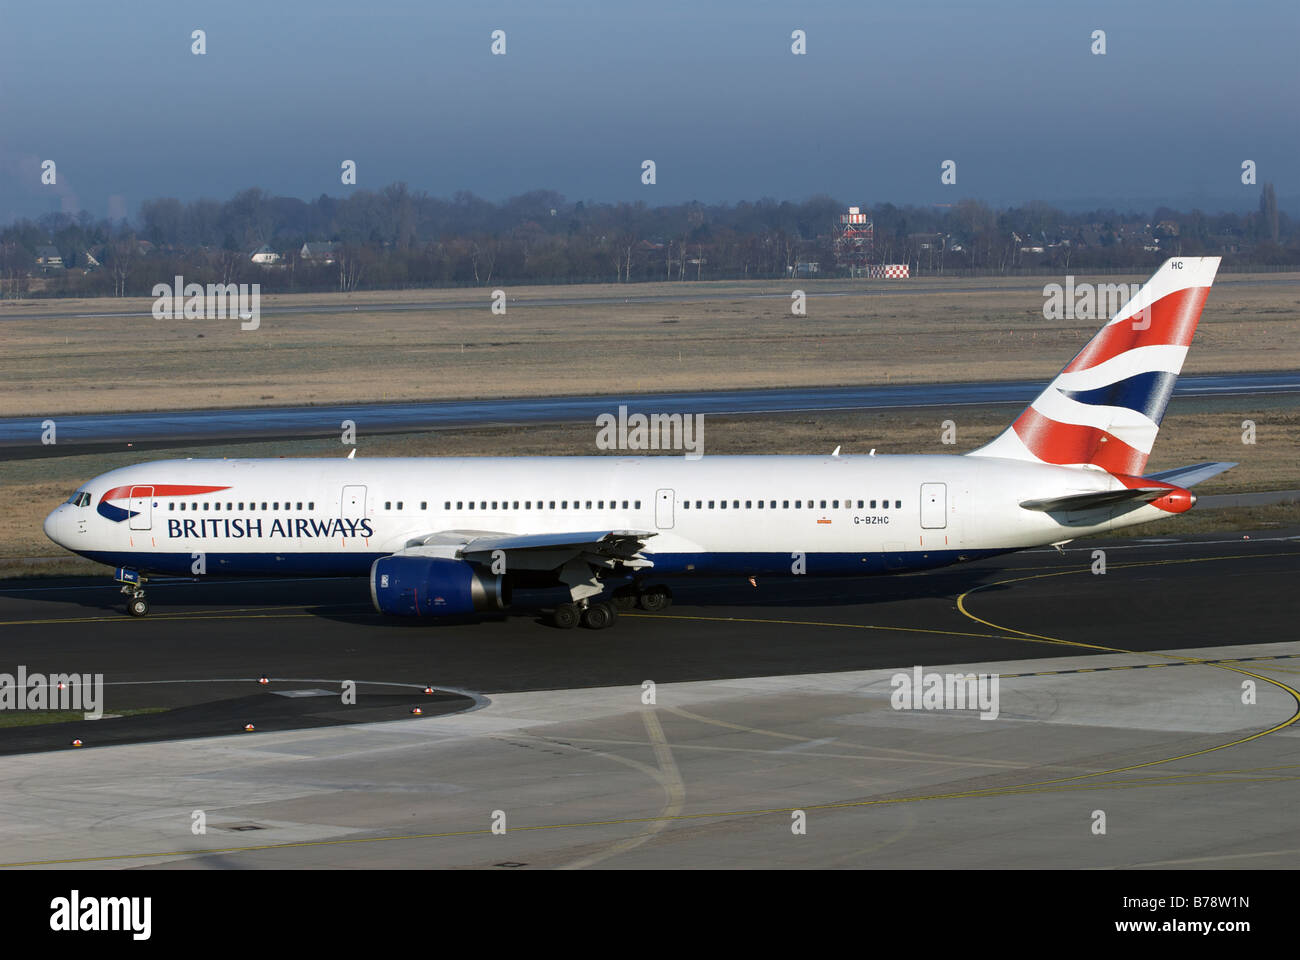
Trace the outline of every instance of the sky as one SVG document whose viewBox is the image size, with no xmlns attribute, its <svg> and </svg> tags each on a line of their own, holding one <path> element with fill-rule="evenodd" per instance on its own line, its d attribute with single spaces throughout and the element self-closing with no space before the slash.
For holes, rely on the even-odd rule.
<svg viewBox="0 0 1300 960">
<path fill-rule="evenodd" d="M 142 200 L 159 197 L 226 199 L 248 186 L 303 199 L 403 182 L 440 197 L 466 189 L 494 201 L 536 189 L 554 189 L 575 200 L 713 203 L 829 194 L 846 202 L 940 204 L 973 197 L 998 206 L 1040 201 L 1064 207 L 1254 209 L 1259 187 L 1241 184 L 1242 162 L 1254 161 L 1258 183 L 1274 182 L 1282 209 L 1300 210 L 1297 41 L 1300 5 L 1291 0 L 1056 3 L 1026 0 L 775 2 L 744 0 L 386 2 L 382 0 L 62 2 L 56 5 L 9 0 L 0 30 L 0 222 L 60 210 L 133 218 Z M 344 160 L 356 162 L 356 186 L 339 182 Z M 56 184 L 41 184 L 42 161 L 55 161 Z M 206 31 L 206 54 L 191 53 L 195 29 Z M 505 55 L 491 54 L 494 30 L 505 31 Z M 956 184 L 940 183 L 945 160 L 955 161 Z M 655 161 L 655 184 L 641 183 L 644 160 Z M 795 29 L 806 34 L 806 54 L 791 52 Z M 1095 30 L 1105 31 L 1105 55 L 1093 54 Z"/>
</svg>

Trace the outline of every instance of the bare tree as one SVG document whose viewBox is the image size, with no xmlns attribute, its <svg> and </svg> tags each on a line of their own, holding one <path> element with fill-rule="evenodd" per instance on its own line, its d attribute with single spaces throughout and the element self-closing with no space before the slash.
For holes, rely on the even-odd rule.
<svg viewBox="0 0 1300 960">
<path fill-rule="evenodd" d="M 127 232 L 114 239 L 110 245 L 111 267 L 114 283 L 114 296 L 125 297 L 126 282 L 137 258 L 138 252 L 138 244 L 134 233 Z"/>
<path fill-rule="evenodd" d="M 476 282 L 485 284 L 490 282 L 498 254 L 498 241 L 489 235 L 473 239 L 470 249 L 470 255 Z"/>
<path fill-rule="evenodd" d="M 343 292 L 351 292 L 355 290 L 358 284 L 362 273 L 361 250 L 351 245 L 341 245 L 337 251 L 337 262 L 339 269 L 339 289 Z"/>
</svg>

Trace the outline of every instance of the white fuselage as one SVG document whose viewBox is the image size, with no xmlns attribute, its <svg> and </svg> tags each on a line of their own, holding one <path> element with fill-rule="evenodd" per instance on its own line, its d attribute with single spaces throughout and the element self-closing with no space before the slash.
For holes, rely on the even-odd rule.
<svg viewBox="0 0 1300 960">
<path fill-rule="evenodd" d="M 1120 482 L 1103 471 L 967 456 L 709 456 L 698 459 L 656 457 L 194 460 L 152 462 L 104 473 L 84 486 L 46 520 L 46 534 L 67 549 L 107 564 L 154 572 L 200 572 L 210 575 L 364 574 L 374 560 L 440 531 L 520 534 L 602 530 L 653 532 L 643 552 L 655 575 L 718 573 L 842 575 L 920 569 L 1063 540 L 1168 515 L 1152 505 L 1088 511 L 1075 517 L 1024 509 L 1020 501 L 1120 488 Z"/>
</svg>

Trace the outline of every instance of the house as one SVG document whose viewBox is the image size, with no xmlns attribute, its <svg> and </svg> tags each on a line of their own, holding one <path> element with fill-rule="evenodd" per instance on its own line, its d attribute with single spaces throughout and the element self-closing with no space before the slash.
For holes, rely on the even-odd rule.
<svg viewBox="0 0 1300 960">
<path fill-rule="evenodd" d="M 333 242 L 305 242 L 298 255 L 302 261 L 324 264 L 331 264 L 336 262 L 336 250 L 337 244 Z"/>
<path fill-rule="evenodd" d="M 269 245 L 265 244 L 254 250 L 250 256 L 251 262 L 261 265 L 271 265 L 279 262 L 281 258 L 279 254 L 273 251 Z"/>
<path fill-rule="evenodd" d="M 63 259 L 57 248 L 51 245 L 42 245 L 37 248 L 36 253 L 36 263 L 40 266 L 48 269 L 64 267 Z"/>
</svg>

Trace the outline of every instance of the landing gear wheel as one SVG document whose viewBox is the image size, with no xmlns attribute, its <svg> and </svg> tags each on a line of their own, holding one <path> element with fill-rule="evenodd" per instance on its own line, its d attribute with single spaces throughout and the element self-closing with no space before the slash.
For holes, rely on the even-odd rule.
<svg viewBox="0 0 1300 960">
<path fill-rule="evenodd" d="M 637 602 L 644 611 L 653 612 L 665 609 L 672 604 L 671 592 L 665 587 L 651 587 L 640 595 Z"/>
<path fill-rule="evenodd" d="M 599 602 L 588 606 L 583 612 L 582 617 L 583 626 L 593 630 L 605 629 L 613 624 L 617 618 L 617 611 L 613 604 L 606 602 Z"/>
<path fill-rule="evenodd" d="M 577 606 L 567 602 L 556 607 L 551 616 L 551 621 L 554 626 L 561 629 L 572 629 L 579 623 L 581 612 Z"/>
<path fill-rule="evenodd" d="M 637 596 L 633 593 L 627 594 L 618 594 L 611 598 L 611 601 L 619 613 L 635 608 L 637 604 Z"/>
<path fill-rule="evenodd" d="M 149 604 L 147 600 L 144 596 L 136 596 L 129 599 L 127 603 L 127 610 L 128 614 L 134 617 L 144 617 L 149 611 Z"/>
</svg>

